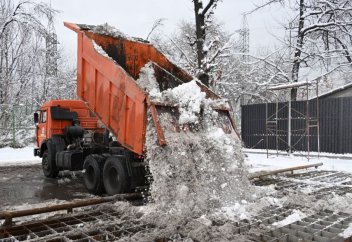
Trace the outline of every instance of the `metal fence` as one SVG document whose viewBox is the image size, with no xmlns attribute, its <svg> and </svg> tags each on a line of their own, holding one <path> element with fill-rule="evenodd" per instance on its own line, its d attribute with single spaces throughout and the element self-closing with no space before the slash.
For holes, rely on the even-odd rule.
<svg viewBox="0 0 352 242">
<path fill-rule="evenodd" d="M 293 150 L 304 151 L 308 151 L 308 141 L 310 151 L 318 151 L 318 142 L 320 142 L 320 151 L 331 153 L 352 153 L 352 98 L 334 98 L 332 99 L 325 99 L 319 100 L 319 120 L 320 126 L 319 136 L 316 128 L 310 129 L 309 133 L 306 132 L 307 126 L 307 120 L 300 115 L 307 112 L 306 101 L 298 101 L 292 102 L 292 109 L 297 111 L 292 112 L 291 127 L 292 131 L 291 142 Z M 277 126 L 278 132 L 275 134 L 268 132 L 267 121 L 267 116 L 272 114 L 277 110 L 276 103 L 269 103 L 266 108 L 266 104 L 255 104 L 242 106 L 241 124 L 242 134 L 242 140 L 247 148 L 262 149 L 271 149 L 288 150 L 287 139 L 288 141 L 288 108 L 286 103 L 278 103 Z M 309 110 L 311 118 L 317 116 L 316 101 L 309 101 Z"/>
<path fill-rule="evenodd" d="M 33 139 L 34 135 L 35 127 L 33 123 L 33 112 L 37 111 L 37 107 L 29 103 L 23 104 L 4 104 L 0 105 L 0 147 L 7 146 L 11 146 L 16 147 L 25 145 Z"/>
</svg>

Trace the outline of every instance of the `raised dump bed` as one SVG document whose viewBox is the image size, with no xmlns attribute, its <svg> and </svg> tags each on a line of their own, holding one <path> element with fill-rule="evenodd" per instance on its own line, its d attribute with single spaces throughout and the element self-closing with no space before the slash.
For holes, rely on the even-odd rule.
<svg viewBox="0 0 352 242">
<path fill-rule="evenodd" d="M 144 144 L 146 131 L 147 113 L 147 107 L 149 107 L 156 127 L 160 145 L 165 145 L 167 141 L 164 138 L 162 129 L 158 120 L 158 113 L 162 111 L 158 107 L 169 105 L 165 103 L 154 103 L 149 101 L 148 94 L 135 82 L 139 77 L 142 68 L 150 61 L 154 70 L 154 74 L 159 86 L 160 91 L 175 87 L 186 82 L 193 80 L 194 78 L 168 60 L 167 58 L 149 43 L 139 39 L 126 37 L 122 33 L 110 32 L 106 29 L 94 26 L 69 23 L 65 22 L 65 26 L 76 32 L 78 37 L 78 50 L 77 55 L 78 63 L 77 70 L 78 74 L 77 79 L 77 94 L 87 105 L 101 120 L 104 124 L 115 136 L 121 145 L 139 155 L 142 155 L 145 149 Z M 219 99 L 219 97 L 199 82 L 197 82 L 202 91 L 206 93 L 207 98 L 215 99 Z M 222 109 L 225 115 L 233 127 L 235 125 L 229 114 L 229 109 L 223 106 L 215 109 Z"/>
</svg>

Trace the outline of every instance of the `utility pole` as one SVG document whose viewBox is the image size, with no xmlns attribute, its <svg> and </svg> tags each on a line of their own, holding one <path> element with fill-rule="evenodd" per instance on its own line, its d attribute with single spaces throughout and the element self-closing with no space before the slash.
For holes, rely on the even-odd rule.
<svg viewBox="0 0 352 242">
<path fill-rule="evenodd" d="M 57 46 L 58 44 L 57 37 L 51 12 L 50 11 L 47 30 L 45 38 L 46 40 L 46 73 L 48 77 L 56 77 L 57 75 L 57 61 L 58 57 L 57 52 Z M 51 0 L 50 2 L 50 10 L 51 8 Z"/>
<path fill-rule="evenodd" d="M 44 101 L 46 99 L 48 94 L 48 90 L 51 86 L 50 84 L 50 80 L 57 77 L 57 64 L 58 56 L 57 47 L 58 43 L 52 15 L 51 12 L 48 18 L 48 23 L 47 30 L 45 34 L 46 48 L 46 69 L 44 82 L 43 89 L 43 97 Z M 51 11 L 51 0 L 50 1 L 50 9 Z"/>
<path fill-rule="evenodd" d="M 244 63 L 248 62 L 248 55 L 250 46 L 249 44 L 250 36 L 250 32 L 246 13 L 243 13 L 242 16 L 242 25 L 241 29 L 235 31 L 239 33 L 240 43 L 240 52 L 244 54 L 242 54 L 242 59 Z"/>
</svg>

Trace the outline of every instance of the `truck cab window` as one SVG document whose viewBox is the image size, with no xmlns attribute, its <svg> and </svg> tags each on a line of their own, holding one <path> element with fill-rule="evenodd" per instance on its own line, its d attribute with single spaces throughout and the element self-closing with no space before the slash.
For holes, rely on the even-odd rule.
<svg viewBox="0 0 352 242">
<path fill-rule="evenodd" d="M 47 113 L 46 111 L 41 111 L 40 119 L 40 123 L 46 123 Z"/>
</svg>

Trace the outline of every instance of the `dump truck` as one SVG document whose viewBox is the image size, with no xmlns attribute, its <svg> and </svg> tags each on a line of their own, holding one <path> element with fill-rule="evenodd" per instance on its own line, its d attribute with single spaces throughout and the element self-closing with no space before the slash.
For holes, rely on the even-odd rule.
<svg viewBox="0 0 352 242">
<path fill-rule="evenodd" d="M 106 193 L 110 195 L 130 192 L 146 184 L 146 171 L 145 167 L 147 114 L 150 114 L 155 127 L 159 146 L 168 145 L 158 116 L 173 109 L 172 114 L 176 116 L 175 107 L 166 103 L 153 102 L 146 91 L 139 86 L 136 81 L 139 77 L 140 71 L 147 63 L 151 63 L 155 78 L 161 91 L 176 87 L 194 79 L 191 75 L 170 61 L 159 51 L 148 42 L 141 39 L 128 37 L 120 35 L 94 31 L 96 26 L 64 22 L 65 26 L 77 33 L 77 95 L 80 100 L 54 100 L 44 103 L 38 112 L 34 113 L 34 121 L 36 125 L 36 147 L 33 154 L 42 158 L 42 167 L 45 177 L 56 178 L 61 170 L 84 171 L 83 179 L 88 192 L 95 194 Z M 223 105 L 215 108 L 227 121 L 234 131 L 236 127 L 228 108 Z M 196 82 L 207 97 L 216 100 L 221 98 L 200 82 Z M 96 50 L 98 45 L 103 51 Z M 176 129 L 178 133 L 184 130 Z"/>
</svg>

